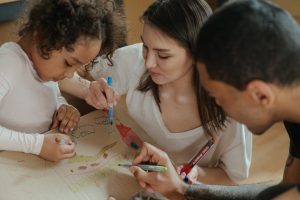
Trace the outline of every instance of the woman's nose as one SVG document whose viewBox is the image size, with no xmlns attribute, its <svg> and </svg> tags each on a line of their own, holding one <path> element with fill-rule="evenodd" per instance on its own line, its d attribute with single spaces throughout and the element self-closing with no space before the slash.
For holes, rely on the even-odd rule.
<svg viewBox="0 0 300 200">
<path fill-rule="evenodd" d="M 145 59 L 145 65 L 147 69 L 149 69 L 153 68 L 157 66 L 155 55 L 153 54 L 148 53 Z"/>
</svg>

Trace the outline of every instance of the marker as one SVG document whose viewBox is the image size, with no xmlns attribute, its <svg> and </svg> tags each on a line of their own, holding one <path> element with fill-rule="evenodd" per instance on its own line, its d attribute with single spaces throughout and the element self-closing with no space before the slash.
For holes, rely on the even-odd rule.
<svg viewBox="0 0 300 200">
<path fill-rule="evenodd" d="M 116 122 L 116 127 L 118 130 L 122 138 L 122 141 L 128 146 L 136 150 L 138 150 L 143 145 L 143 141 L 139 138 L 137 134 L 133 132 L 133 130 L 129 127 L 126 126 L 120 122 L 119 124 L 117 123 Z"/>
<path fill-rule="evenodd" d="M 118 166 L 124 167 L 128 168 L 132 166 L 137 166 L 144 170 L 145 171 L 160 172 L 166 171 L 167 169 L 167 167 L 158 165 L 149 165 L 141 164 L 137 165 L 123 164 L 118 164 Z"/>
<path fill-rule="evenodd" d="M 64 138 L 61 138 L 60 143 L 58 144 L 62 145 L 66 145 L 66 142 Z"/>
<path fill-rule="evenodd" d="M 202 148 L 197 154 L 192 157 L 192 158 L 188 163 L 184 164 L 183 168 L 181 169 L 180 174 L 185 173 L 186 175 L 184 179 L 183 178 L 184 182 L 189 183 L 189 180 L 187 176 L 195 165 L 200 161 L 209 150 L 214 144 L 215 143 L 215 139 L 213 138 L 211 138 Z"/>
<path fill-rule="evenodd" d="M 112 126 L 113 122 L 113 105 L 110 105 L 109 108 L 108 113 L 109 111 L 109 121 Z M 109 86 L 112 86 L 113 81 L 111 76 L 108 76 L 107 78 L 107 82 Z"/>
</svg>

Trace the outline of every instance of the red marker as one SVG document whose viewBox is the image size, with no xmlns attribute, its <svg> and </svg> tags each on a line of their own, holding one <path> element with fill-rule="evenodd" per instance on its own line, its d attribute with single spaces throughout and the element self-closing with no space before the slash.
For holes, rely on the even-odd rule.
<svg viewBox="0 0 300 200">
<path fill-rule="evenodd" d="M 189 180 L 187 176 L 195 165 L 200 161 L 209 150 L 214 144 L 215 143 L 215 139 L 213 138 L 211 138 L 198 153 L 194 156 L 193 157 L 188 163 L 184 164 L 183 168 L 181 169 L 180 174 L 184 173 L 186 174 L 186 178 L 185 176 L 184 180 L 186 183 L 190 181 Z"/>
</svg>

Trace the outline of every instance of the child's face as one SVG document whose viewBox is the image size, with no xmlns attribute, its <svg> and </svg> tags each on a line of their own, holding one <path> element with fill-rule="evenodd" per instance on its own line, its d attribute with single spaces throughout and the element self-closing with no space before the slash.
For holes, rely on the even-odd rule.
<svg viewBox="0 0 300 200">
<path fill-rule="evenodd" d="M 55 50 L 50 53 L 50 59 L 44 59 L 39 53 L 35 47 L 32 53 L 32 61 L 35 69 L 40 78 L 44 81 L 57 81 L 61 80 L 65 78 L 72 78 L 77 69 L 82 66 L 89 64 L 98 54 L 100 50 L 101 46 L 101 41 L 97 39 L 81 38 L 73 45 L 73 51 L 68 50 L 64 48 L 60 50 Z"/>
</svg>

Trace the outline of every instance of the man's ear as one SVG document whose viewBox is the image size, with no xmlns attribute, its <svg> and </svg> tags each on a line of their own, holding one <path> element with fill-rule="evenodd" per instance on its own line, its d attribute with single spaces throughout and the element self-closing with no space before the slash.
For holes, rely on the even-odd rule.
<svg viewBox="0 0 300 200">
<path fill-rule="evenodd" d="M 258 80 L 254 80 L 250 82 L 249 82 L 246 88 L 247 93 L 249 94 L 256 103 L 261 105 L 264 107 L 268 108 L 272 106 L 274 102 L 275 98 L 275 94 L 270 85 L 263 81 Z"/>
</svg>

